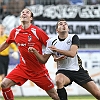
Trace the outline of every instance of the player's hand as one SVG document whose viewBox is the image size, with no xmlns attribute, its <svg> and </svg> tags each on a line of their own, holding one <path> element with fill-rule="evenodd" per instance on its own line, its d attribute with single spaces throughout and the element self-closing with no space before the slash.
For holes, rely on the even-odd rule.
<svg viewBox="0 0 100 100">
<path fill-rule="evenodd" d="M 29 52 L 33 53 L 38 50 L 34 49 L 36 48 L 30 47 L 28 49 Z"/>
<path fill-rule="evenodd" d="M 57 48 L 53 45 L 48 47 L 50 48 L 50 49 L 55 52 L 57 51 Z"/>
<path fill-rule="evenodd" d="M 64 55 L 57 57 L 58 56 L 54 56 L 53 55 L 54 59 L 55 62 L 63 60 L 67 58 L 65 55 Z"/>
</svg>

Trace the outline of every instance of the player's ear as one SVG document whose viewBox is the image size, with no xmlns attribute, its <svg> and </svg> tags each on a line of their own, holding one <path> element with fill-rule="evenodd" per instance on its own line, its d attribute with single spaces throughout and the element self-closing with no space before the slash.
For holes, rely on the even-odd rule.
<svg viewBox="0 0 100 100">
<path fill-rule="evenodd" d="M 33 17 L 30 18 L 33 20 Z"/>
<path fill-rule="evenodd" d="M 56 29 L 57 34 L 58 33 L 58 29 Z"/>
<path fill-rule="evenodd" d="M 30 17 L 30 20 L 33 21 L 33 17 Z"/>
</svg>

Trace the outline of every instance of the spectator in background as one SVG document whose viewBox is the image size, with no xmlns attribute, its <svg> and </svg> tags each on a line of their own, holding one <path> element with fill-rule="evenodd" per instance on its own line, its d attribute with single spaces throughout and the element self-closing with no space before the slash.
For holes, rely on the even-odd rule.
<svg viewBox="0 0 100 100">
<path fill-rule="evenodd" d="M 96 3 L 96 0 L 87 0 L 87 5 L 92 5 Z"/>
<path fill-rule="evenodd" d="M 3 10 L 2 5 L 2 0 L 0 0 L 0 24 L 1 22 Z"/>
<path fill-rule="evenodd" d="M 70 5 L 70 1 L 68 0 L 55 0 L 55 3 L 56 5 L 61 4 L 65 4 Z"/>
<path fill-rule="evenodd" d="M 34 0 L 35 4 L 46 5 L 50 5 L 52 0 L 35 0 L 35 2 Z M 55 0 L 53 0 L 53 1 L 54 1 Z"/>
<path fill-rule="evenodd" d="M 93 5 L 100 4 L 100 0 L 87 0 L 87 5 Z"/>
<path fill-rule="evenodd" d="M 35 0 L 31 0 L 30 3 L 30 5 L 35 5 Z"/>
<path fill-rule="evenodd" d="M 0 14 L 2 14 L 3 8 L 2 9 L 3 1 L 4 0 L 0 0 Z"/>
<path fill-rule="evenodd" d="M 69 5 L 70 4 L 69 0 L 34 0 L 34 4 L 47 5 L 53 5 L 64 4 L 68 4 Z"/>
<path fill-rule="evenodd" d="M 25 1 L 23 0 L 9 0 L 7 7 L 9 13 L 12 15 L 17 16 L 15 17 L 19 16 L 19 14 L 21 11 L 25 6 Z"/>
<path fill-rule="evenodd" d="M 14 50 L 13 51 L 12 56 L 16 58 L 14 59 L 18 59 L 18 51 L 17 47 L 13 42 L 9 47 L 4 50 L 5 51 L 0 52 L 0 82 L 1 82 L 3 78 L 7 75 L 9 62 L 9 58 L 10 48 Z M 8 37 L 4 32 L 5 29 L 3 25 L 1 23 L 0 25 L 0 44 L 2 44 Z"/>
<path fill-rule="evenodd" d="M 34 0 L 24 0 L 25 4 L 25 8 L 27 6 L 29 6 L 33 4 L 34 4 Z"/>
<path fill-rule="evenodd" d="M 1 20 L 5 17 L 6 11 L 6 6 L 3 0 L 0 0 L 0 20 Z"/>
<path fill-rule="evenodd" d="M 100 0 L 97 0 L 97 4 L 100 4 Z"/>
</svg>

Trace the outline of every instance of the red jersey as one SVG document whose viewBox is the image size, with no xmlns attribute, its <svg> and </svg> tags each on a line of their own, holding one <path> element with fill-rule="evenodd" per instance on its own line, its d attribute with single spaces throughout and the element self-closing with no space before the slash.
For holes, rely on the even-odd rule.
<svg viewBox="0 0 100 100">
<path fill-rule="evenodd" d="M 19 26 L 18 27 L 13 29 L 10 34 L 7 40 L 5 41 L 9 44 L 13 42 L 15 42 L 17 45 L 19 50 L 20 56 L 20 63 L 21 69 L 22 69 L 29 72 L 30 74 L 30 72 L 35 73 L 40 73 L 45 70 L 46 70 L 46 69 L 45 65 L 39 62 L 33 53 L 28 52 L 28 48 L 31 47 L 33 47 L 38 50 L 41 55 L 42 53 L 42 45 L 45 45 L 46 47 L 46 42 L 48 39 L 49 38 L 43 30 L 36 26 L 32 25 L 28 28 L 27 29 L 23 29 L 21 25 Z"/>
</svg>

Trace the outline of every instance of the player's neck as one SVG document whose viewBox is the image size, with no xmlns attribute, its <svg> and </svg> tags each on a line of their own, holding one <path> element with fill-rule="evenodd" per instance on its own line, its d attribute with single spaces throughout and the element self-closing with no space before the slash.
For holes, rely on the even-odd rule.
<svg viewBox="0 0 100 100">
<path fill-rule="evenodd" d="M 68 32 L 67 34 L 65 33 L 61 34 L 63 33 L 59 34 L 59 38 L 62 39 L 64 39 L 68 37 Z"/>
<path fill-rule="evenodd" d="M 22 28 L 25 29 L 29 28 L 31 24 L 32 23 L 22 23 Z"/>
</svg>

